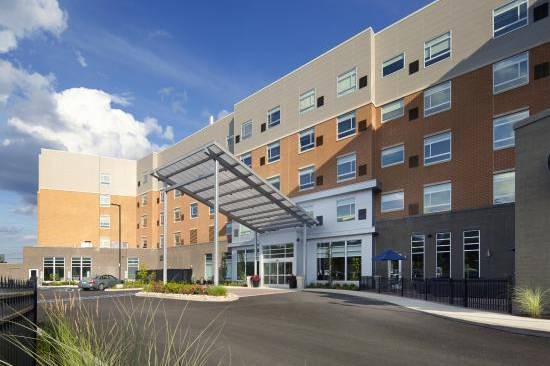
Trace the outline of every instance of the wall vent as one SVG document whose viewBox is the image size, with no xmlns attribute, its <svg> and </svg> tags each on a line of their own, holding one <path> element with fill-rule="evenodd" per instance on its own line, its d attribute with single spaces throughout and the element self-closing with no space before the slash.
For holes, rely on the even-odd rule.
<svg viewBox="0 0 550 366">
<path fill-rule="evenodd" d="M 361 89 L 367 86 L 368 84 L 368 76 L 366 75 L 359 79 L 359 89 Z"/>
</svg>

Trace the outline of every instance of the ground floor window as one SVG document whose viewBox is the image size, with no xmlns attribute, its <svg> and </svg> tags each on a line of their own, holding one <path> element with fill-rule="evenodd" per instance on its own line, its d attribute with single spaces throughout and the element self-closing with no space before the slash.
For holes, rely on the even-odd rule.
<svg viewBox="0 0 550 366">
<path fill-rule="evenodd" d="M 436 277 L 441 278 L 451 278 L 451 232 L 445 232 L 443 233 L 436 233 Z"/>
<path fill-rule="evenodd" d="M 207 253 L 209 254 L 205 254 L 205 264 L 204 279 L 208 281 L 213 279 L 213 258 L 211 253 Z"/>
<path fill-rule="evenodd" d="M 361 240 L 351 240 L 343 241 L 325 242 L 317 243 L 317 250 L 316 254 L 317 260 L 317 280 L 322 281 L 358 281 L 361 276 Z"/>
<path fill-rule="evenodd" d="M 469 230 L 463 232 L 464 263 L 464 278 L 480 278 L 480 230 Z"/>
<path fill-rule="evenodd" d="M 411 278 L 416 279 L 424 279 L 424 253 L 425 239 L 425 235 L 413 234 L 411 237 Z"/>
<path fill-rule="evenodd" d="M 90 278 L 92 271 L 92 261 L 91 257 L 71 257 L 71 276 L 73 280 L 80 280 L 83 278 Z"/>
<path fill-rule="evenodd" d="M 128 257 L 127 260 L 127 278 L 131 280 L 135 280 L 136 279 L 136 275 L 139 268 L 139 258 L 137 257 Z"/>
<path fill-rule="evenodd" d="M 233 268 L 232 257 L 232 253 L 230 252 L 224 252 L 222 258 L 222 269 L 221 267 L 222 273 L 222 278 L 225 280 L 231 280 L 232 278 Z"/>
<path fill-rule="evenodd" d="M 254 275 L 254 264 L 255 260 L 254 255 L 254 248 L 249 249 L 237 250 L 237 280 L 246 280 L 246 277 Z"/>
<path fill-rule="evenodd" d="M 43 279 L 46 281 L 54 281 L 63 280 L 65 276 L 65 257 L 43 257 Z"/>
</svg>

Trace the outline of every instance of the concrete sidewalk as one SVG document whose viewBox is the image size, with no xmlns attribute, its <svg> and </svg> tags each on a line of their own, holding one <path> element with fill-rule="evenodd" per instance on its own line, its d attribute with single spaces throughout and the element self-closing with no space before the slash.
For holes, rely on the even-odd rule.
<svg viewBox="0 0 550 366">
<path fill-rule="evenodd" d="M 461 307 L 452 306 L 443 304 L 397 296 L 374 293 L 362 291 L 337 290 L 327 289 L 307 289 L 306 291 L 346 295 L 360 297 L 395 304 L 407 308 L 431 314 L 437 316 L 473 323 L 480 325 L 521 334 L 550 337 L 550 320 L 529 318 L 500 313 L 496 313 Z"/>
</svg>

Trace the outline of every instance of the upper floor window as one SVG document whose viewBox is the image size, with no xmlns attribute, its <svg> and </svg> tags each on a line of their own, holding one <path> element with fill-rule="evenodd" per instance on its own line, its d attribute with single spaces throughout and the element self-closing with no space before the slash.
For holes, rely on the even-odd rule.
<svg viewBox="0 0 550 366">
<path fill-rule="evenodd" d="M 246 122 L 241 125 L 241 139 L 243 140 L 248 138 L 252 136 L 252 122 L 251 120 Z"/>
<path fill-rule="evenodd" d="M 147 206 L 148 202 L 148 198 L 147 194 L 142 194 L 141 197 L 141 205 L 143 206 Z"/>
<path fill-rule="evenodd" d="M 267 179 L 267 182 L 275 188 L 279 190 L 280 190 L 280 176 L 275 176 Z"/>
<path fill-rule="evenodd" d="M 382 168 L 388 167 L 401 164 L 404 162 L 404 145 L 402 144 L 400 145 L 383 149 L 381 153 L 381 164 Z"/>
<path fill-rule="evenodd" d="M 528 4 L 527 0 L 514 0 L 498 8 L 493 10 L 493 36 L 498 37 L 528 24 Z"/>
<path fill-rule="evenodd" d="M 109 229 L 110 227 L 110 215 L 101 215 L 100 218 L 100 228 L 103 229 Z"/>
<path fill-rule="evenodd" d="M 337 81 L 337 96 L 340 97 L 353 92 L 356 90 L 356 78 L 357 70 L 358 69 L 354 68 L 338 76 Z"/>
<path fill-rule="evenodd" d="M 451 31 L 425 42 L 424 51 L 424 64 L 426 68 L 431 65 L 447 58 L 451 56 Z"/>
<path fill-rule="evenodd" d="M 493 149 L 496 150 L 515 146 L 515 136 L 513 127 L 515 123 L 528 117 L 529 117 L 529 110 L 525 110 L 520 112 L 510 114 L 493 119 Z"/>
<path fill-rule="evenodd" d="M 176 232 L 174 233 L 173 234 L 174 244 L 175 246 L 179 246 L 183 244 L 182 242 L 181 233 L 182 232 Z"/>
<path fill-rule="evenodd" d="M 100 173 L 100 184 L 105 185 L 109 185 L 111 180 L 111 178 L 110 174 L 106 173 Z"/>
<path fill-rule="evenodd" d="M 268 111 L 267 120 L 267 124 L 268 128 L 271 128 L 276 126 L 280 124 L 281 118 L 280 106 L 278 106 Z"/>
<path fill-rule="evenodd" d="M 110 207 L 110 195 L 108 194 L 101 194 L 100 197 L 100 206 L 103 207 Z"/>
<path fill-rule="evenodd" d="M 183 216 L 182 212 L 180 208 L 175 208 L 173 211 L 174 222 L 179 222 L 183 221 Z"/>
<path fill-rule="evenodd" d="M 404 209 L 404 191 L 399 192 L 387 193 L 381 195 L 381 212 L 385 212 L 400 211 Z"/>
<path fill-rule="evenodd" d="M 190 218 L 197 218 L 198 216 L 198 203 L 191 203 L 190 206 Z"/>
<path fill-rule="evenodd" d="M 451 131 L 424 138 L 424 165 L 429 165 L 437 163 L 445 162 L 451 160 Z"/>
<path fill-rule="evenodd" d="M 180 197 L 182 196 L 182 192 L 180 190 L 176 189 L 174 191 L 174 198 Z"/>
<path fill-rule="evenodd" d="M 315 89 L 312 89 L 300 95 L 299 102 L 299 108 L 300 114 L 306 113 L 311 111 L 315 109 Z"/>
<path fill-rule="evenodd" d="M 499 204 L 510 203 L 515 202 L 515 171 L 494 174 L 493 179 L 493 204 Z"/>
<path fill-rule="evenodd" d="M 337 139 L 341 139 L 351 135 L 355 134 L 356 128 L 356 122 L 355 111 L 346 115 L 337 118 Z"/>
<path fill-rule="evenodd" d="M 404 114 L 404 99 L 399 100 L 395 101 L 382 106 L 381 111 L 381 119 L 382 123 L 388 122 L 388 121 L 402 117 Z"/>
<path fill-rule="evenodd" d="M 337 222 L 342 222 L 351 221 L 355 220 L 355 198 L 349 199 L 337 200 Z"/>
<path fill-rule="evenodd" d="M 382 69 L 382 76 L 384 77 L 392 74 L 404 68 L 405 58 L 404 53 L 401 54 L 388 60 L 383 62 Z"/>
<path fill-rule="evenodd" d="M 356 178 L 356 153 L 351 154 L 337 158 L 337 182 L 340 182 Z"/>
<path fill-rule="evenodd" d="M 529 56 L 528 52 L 526 52 L 493 64 L 493 93 L 495 94 L 515 88 L 529 83 Z"/>
<path fill-rule="evenodd" d="M 315 169 L 312 165 L 311 167 L 303 168 L 299 170 L 299 188 L 301 191 L 304 190 L 309 189 L 314 187 L 315 183 Z"/>
<path fill-rule="evenodd" d="M 142 215 L 141 218 L 141 227 L 143 228 L 147 228 L 148 226 L 148 216 L 146 215 Z"/>
<path fill-rule="evenodd" d="M 213 217 L 215 213 L 215 207 L 211 206 L 213 207 L 209 207 L 209 216 Z"/>
<path fill-rule="evenodd" d="M 441 112 L 451 109 L 451 81 L 443 83 L 426 90 L 424 93 L 424 115 L 425 117 Z"/>
<path fill-rule="evenodd" d="M 451 183 L 440 184 L 432 185 L 424 187 L 424 214 L 442 212 L 451 210 Z"/>
<path fill-rule="evenodd" d="M 149 173 L 148 175 L 148 173 L 144 173 L 142 177 L 142 183 L 145 184 L 148 182 Z"/>
<path fill-rule="evenodd" d="M 278 141 L 268 145 L 268 161 L 269 163 L 277 161 L 280 159 L 280 142 Z"/>
<path fill-rule="evenodd" d="M 314 148 L 314 128 L 310 128 L 310 129 L 300 132 L 299 137 L 299 148 L 300 152 L 303 152 Z"/>
<path fill-rule="evenodd" d="M 249 167 L 253 166 L 252 165 L 252 160 L 251 153 L 248 153 L 241 155 L 240 159 L 242 163 L 243 163 Z"/>
</svg>

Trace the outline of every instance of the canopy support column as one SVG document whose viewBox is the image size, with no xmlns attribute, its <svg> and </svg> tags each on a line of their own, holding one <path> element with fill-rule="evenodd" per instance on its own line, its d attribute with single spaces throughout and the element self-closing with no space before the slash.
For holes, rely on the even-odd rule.
<svg viewBox="0 0 550 366">
<path fill-rule="evenodd" d="M 218 286 L 219 282 L 219 266 L 218 262 L 219 242 L 219 229 L 218 225 L 219 203 L 219 163 L 217 159 L 215 161 L 215 174 L 214 210 L 214 253 L 213 257 L 214 267 L 214 285 Z"/>
<path fill-rule="evenodd" d="M 255 232 L 255 237 L 254 256 L 254 275 L 258 275 L 258 236 L 257 232 Z"/>
<path fill-rule="evenodd" d="M 167 198 L 168 194 L 167 189 L 167 184 L 168 183 L 164 182 L 163 187 L 163 244 L 163 283 L 166 284 L 167 282 L 167 271 L 168 267 L 167 248 L 168 239 L 167 235 L 168 231 L 167 227 L 168 225 L 168 202 Z"/>
<path fill-rule="evenodd" d="M 303 246 L 303 270 L 304 288 L 307 284 L 307 226 L 305 223 L 303 226 L 302 244 Z"/>
</svg>

